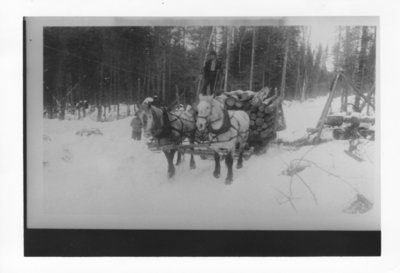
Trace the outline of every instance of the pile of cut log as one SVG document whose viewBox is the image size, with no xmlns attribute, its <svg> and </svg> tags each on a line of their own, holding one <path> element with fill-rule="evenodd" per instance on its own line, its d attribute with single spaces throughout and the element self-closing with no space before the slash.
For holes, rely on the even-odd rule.
<svg viewBox="0 0 400 273">
<path fill-rule="evenodd" d="M 375 138 L 375 129 L 374 131 L 375 118 L 368 116 L 360 116 L 335 114 L 331 114 L 327 116 L 325 121 L 325 125 L 329 127 L 333 127 L 333 137 L 336 139 L 347 139 L 364 138 L 372 140 L 376 139 Z"/>
<path fill-rule="evenodd" d="M 250 129 L 248 142 L 250 146 L 252 146 L 257 150 L 264 147 L 272 140 L 276 138 L 276 132 L 285 129 L 286 126 L 282 106 L 282 100 L 277 91 L 273 92 L 268 88 L 266 87 L 257 92 L 248 90 L 246 91 L 238 90 L 224 93 L 223 95 L 226 96 L 225 103 L 228 110 L 242 110 L 248 112 L 250 119 Z"/>
</svg>

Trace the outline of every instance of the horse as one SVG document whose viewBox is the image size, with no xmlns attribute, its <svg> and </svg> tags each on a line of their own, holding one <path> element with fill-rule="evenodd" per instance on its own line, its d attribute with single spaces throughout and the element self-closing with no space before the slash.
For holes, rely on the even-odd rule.
<svg viewBox="0 0 400 273">
<path fill-rule="evenodd" d="M 208 130 L 210 137 L 210 148 L 214 151 L 215 167 L 213 174 L 215 178 L 219 178 L 220 174 L 220 156 L 219 152 L 223 150 L 227 151 L 225 162 L 228 169 L 225 184 L 231 184 L 233 180 L 233 173 L 232 169 L 233 163 L 233 154 L 236 148 L 239 150 L 239 157 L 237 163 L 237 168 L 240 169 L 243 165 L 243 154 L 249 133 L 250 119 L 247 113 L 243 111 L 229 111 L 225 109 L 223 101 L 217 99 L 212 96 L 205 96 L 200 93 L 197 108 L 198 112 L 196 126 L 198 131 L 202 132 Z"/>
<path fill-rule="evenodd" d="M 142 121 L 145 137 L 153 137 L 157 142 L 159 146 L 170 145 L 180 145 L 187 137 L 192 145 L 194 142 L 196 128 L 194 115 L 187 111 L 179 109 L 170 111 L 164 108 L 160 108 L 152 105 L 145 100 L 141 106 L 141 110 L 139 115 Z M 175 175 L 175 168 L 173 162 L 173 158 L 178 149 L 173 148 L 169 149 L 163 150 L 168 162 L 168 177 L 171 178 Z M 190 161 L 190 169 L 195 169 L 196 167 L 193 154 L 191 154 Z M 180 162 L 180 153 L 178 150 L 178 157 L 177 166 Z"/>
</svg>

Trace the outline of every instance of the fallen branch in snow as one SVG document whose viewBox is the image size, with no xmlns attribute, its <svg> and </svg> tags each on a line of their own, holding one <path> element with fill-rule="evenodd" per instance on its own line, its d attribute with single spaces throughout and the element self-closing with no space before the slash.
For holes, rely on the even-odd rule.
<svg viewBox="0 0 400 273">
<path fill-rule="evenodd" d="M 84 136 L 97 135 L 102 135 L 104 134 L 100 131 L 101 130 L 97 128 L 94 128 L 90 129 L 83 129 L 79 131 L 76 132 L 76 135 Z"/>
<path fill-rule="evenodd" d="M 313 128 L 311 131 L 310 131 L 305 135 L 295 140 L 290 141 L 279 139 L 278 139 L 273 143 L 280 144 L 286 146 L 299 148 L 300 147 L 312 145 L 313 146 L 331 141 L 331 139 L 325 138 L 317 138 L 316 132 Z"/>
<path fill-rule="evenodd" d="M 301 161 L 300 161 L 296 163 L 292 161 L 291 161 L 287 169 L 286 169 L 281 173 L 284 175 L 290 176 L 290 184 L 289 188 L 290 196 L 292 196 L 292 190 L 293 178 L 294 176 L 298 177 L 310 193 L 312 196 L 314 201 L 318 206 L 318 202 L 315 194 L 310 187 L 306 182 L 298 173 L 304 170 L 305 168 L 310 167 L 310 165 L 307 161 L 306 164 L 301 164 Z M 307 152 L 308 153 L 311 149 Z"/>
<path fill-rule="evenodd" d="M 299 178 L 306 187 L 311 194 L 313 198 L 316 205 L 318 205 L 318 201 L 315 194 L 312 190 L 311 188 L 306 182 L 300 175 L 296 173 L 295 175 Z"/>
<path fill-rule="evenodd" d="M 281 159 L 288 167 L 281 173 L 284 175 L 290 176 L 289 189 L 289 196 L 285 195 L 285 196 L 291 203 L 292 207 L 294 206 L 293 199 L 293 193 L 292 189 L 293 183 L 293 178 L 295 175 L 300 179 L 307 189 L 311 194 L 315 203 L 318 205 L 318 202 L 315 194 L 310 187 L 305 181 L 298 173 L 302 171 L 306 168 L 310 166 L 310 164 L 309 163 L 305 164 L 301 164 L 301 162 L 300 161 L 296 163 L 292 160 L 289 165 L 282 159 Z M 315 146 L 311 146 L 303 155 L 302 158 L 304 158 L 311 150 L 315 148 Z"/>
<path fill-rule="evenodd" d="M 292 177 L 298 173 L 302 171 L 306 168 L 310 166 L 311 165 L 307 163 L 305 164 L 300 164 L 300 162 L 296 164 L 293 162 L 291 162 L 288 167 L 287 169 L 283 170 L 281 174 L 284 175 Z"/>
<path fill-rule="evenodd" d="M 340 180 L 357 193 L 359 193 L 359 191 L 347 181 L 342 178 L 342 177 L 331 172 L 323 168 L 314 162 L 303 158 L 299 158 L 301 159 L 294 159 L 291 161 L 305 161 L 313 165 L 319 169 L 327 173 L 327 174 L 337 178 Z"/>
<path fill-rule="evenodd" d="M 283 196 L 285 197 L 287 202 L 289 202 L 291 206 L 294 210 L 297 214 L 298 212 L 296 208 L 296 207 L 293 202 L 293 198 L 294 200 L 295 198 L 286 194 L 280 190 L 274 187 L 271 187 L 278 192 Z"/>
</svg>

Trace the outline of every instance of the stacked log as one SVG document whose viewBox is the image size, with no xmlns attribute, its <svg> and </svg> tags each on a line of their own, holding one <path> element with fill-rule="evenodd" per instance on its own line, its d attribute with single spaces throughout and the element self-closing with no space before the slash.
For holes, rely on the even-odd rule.
<svg viewBox="0 0 400 273">
<path fill-rule="evenodd" d="M 375 131 L 373 126 L 375 123 L 374 117 L 364 116 L 357 116 L 337 114 L 331 114 L 327 116 L 325 122 L 325 126 L 333 128 L 333 138 L 338 140 L 349 139 L 353 139 L 361 137 L 373 140 L 375 139 Z"/>
<path fill-rule="evenodd" d="M 225 92 L 224 95 L 226 95 L 225 104 L 228 110 L 242 110 L 248 112 L 250 119 L 250 128 L 248 141 L 249 145 L 255 147 L 256 150 L 265 147 L 268 143 L 270 141 L 276 138 L 276 131 L 284 129 L 284 126 L 278 126 L 283 122 L 284 124 L 283 112 L 281 108 L 281 101 L 278 94 L 271 94 L 270 89 L 264 88 L 257 92 L 240 90 L 229 92 Z"/>
</svg>

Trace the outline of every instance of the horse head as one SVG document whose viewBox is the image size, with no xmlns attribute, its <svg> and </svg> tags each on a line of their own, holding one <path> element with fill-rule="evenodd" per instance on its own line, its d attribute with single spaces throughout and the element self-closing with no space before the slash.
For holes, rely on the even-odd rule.
<svg viewBox="0 0 400 273">
<path fill-rule="evenodd" d="M 143 130 L 146 137 L 155 136 L 159 133 L 158 132 L 162 131 L 162 110 L 144 101 L 140 107 L 139 116 L 142 122 L 143 126 Z"/>
<path fill-rule="evenodd" d="M 212 115 L 213 97 L 211 96 L 204 95 L 200 94 L 199 97 L 199 102 L 197 106 L 197 118 L 196 125 L 197 129 L 201 132 L 205 130 L 207 127 L 207 123 L 211 115 Z"/>
</svg>

